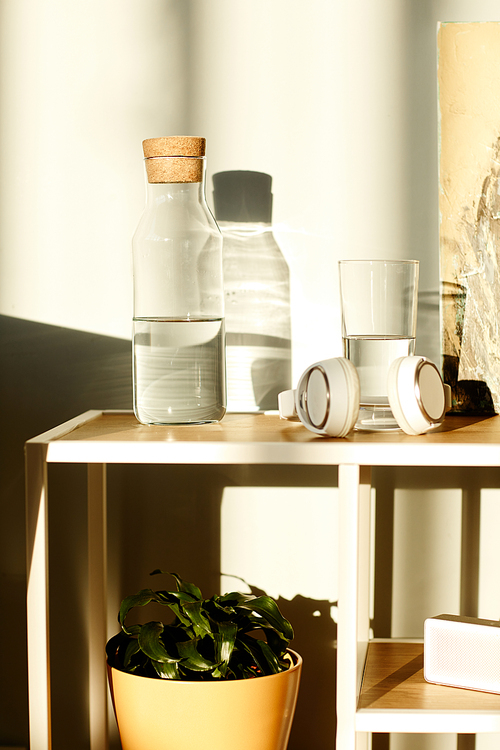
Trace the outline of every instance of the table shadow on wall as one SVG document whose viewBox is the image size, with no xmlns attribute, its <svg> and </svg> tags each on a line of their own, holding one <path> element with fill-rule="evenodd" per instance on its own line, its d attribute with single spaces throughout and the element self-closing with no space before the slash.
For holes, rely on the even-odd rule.
<svg viewBox="0 0 500 750">
<path fill-rule="evenodd" d="M 24 471 L 24 442 L 81 413 L 93 408 L 130 409 L 132 405 L 131 352 L 130 341 L 4 316 L 0 317 L 0 344 L 2 355 L 0 382 L 2 429 L 0 433 L 1 478 L 0 487 L 0 597 L 4 619 L 9 616 L 9 647 L 3 649 L 0 688 L 0 745 L 28 746 L 26 631 L 26 573 Z M 60 630 L 69 629 L 61 612 L 73 606 L 81 613 L 82 594 L 78 584 L 86 577 L 86 559 L 79 554 L 84 547 L 81 531 L 86 529 L 85 506 L 85 474 L 83 468 L 68 465 L 55 472 L 50 471 L 52 541 L 50 553 L 51 570 L 54 574 L 54 592 L 64 592 L 60 600 L 55 595 L 52 602 L 55 608 L 52 635 L 57 640 Z M 73 707 L 61 732 L 56 731 L 54 747 L 79 749 L 88 747 L 88 729 L 84 704 L 81 709 Z M 84 619 L 76 618 L 70 622 L 73 642 L 72 667 L 84 669 L 86 656 L 79 647 L 85 631 Z M 63 567 L 59 564 L 68 548 L 73 546 L 73 553 Z M 71 694 L 65 687 L 66 698 Z"/>
</svg>

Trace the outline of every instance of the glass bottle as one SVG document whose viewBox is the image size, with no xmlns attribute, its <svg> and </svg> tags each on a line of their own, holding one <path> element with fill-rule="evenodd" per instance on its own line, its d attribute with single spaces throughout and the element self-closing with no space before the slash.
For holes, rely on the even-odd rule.
<svg viewBox="0 0 500 750">
<path fill-rule="evenodd" d="M 291 388 L 291 328 L 289 268 L 272 233 L 272 178 L 268 174 L 251 171 L 229 171 L 213 174 L 213 194 L 215 215 L 223 236 L 223 261 L 226 328 L 226 366 L 229 411 L 251 412 L 278 409 L 277 393 Z"/>
<path fill-rule="evenodd" d="M 209 423 L 219 421 L 225 414 L 225 351 L 224 308 L 222 273 L 222 236 L 205 200 L 205 138 L 173 136 L 145 140 L 143 144 L 147 182 L 147 202 L 133 239 L 133 272 L 134 294 L 133 351 L 134 409 L 137 419 L 144 424 L 164 424 Z"/>
</svg>

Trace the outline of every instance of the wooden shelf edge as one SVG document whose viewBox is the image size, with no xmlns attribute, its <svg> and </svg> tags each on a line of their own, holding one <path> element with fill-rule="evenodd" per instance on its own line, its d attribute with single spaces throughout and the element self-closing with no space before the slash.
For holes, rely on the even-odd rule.
<svg viewBox="0 0 500 750">
<path fill-rule="evenodd" d="M 388 465 L 388 454 L 391 466 L 500 466 L 500 419 L 455 418 L 447 421 L 441 430 L 422 436 L 410 436 L 403 434 L 353 433 L 347 438 L 319 438 L 306 430 L 299 424 L 281 420 L 277 414 L 227 414 L 221 422 L 213 425 L 149 426 L 140 425 L 130 410 L 88 411 L 60 427 L 36 437 L 32 440 L 49 444 L 47 460 L 51 462 L 78 462 L 85 463 L 98 461 L 122 463 L 213 463 L 246 463 L 245 454 L 249 452 L 249 463 L 278 464 L 325 465 L 355 464 L 366 466 Z M 208 461 L 203 460 L 207 449 L 213 452 Z M 102 459 L 96 457 L 101 450 Z"/>
<path fill-rule="evenodd" d="M 401 641 L 381 640 L 369 642 L 364 673 L 356 715 L 356 730 L 379 732 L 450 732 L 467 733 L 500 732 L 500 695 L 427 683 L 423 677 L 423 641 Z"/>
</svg>

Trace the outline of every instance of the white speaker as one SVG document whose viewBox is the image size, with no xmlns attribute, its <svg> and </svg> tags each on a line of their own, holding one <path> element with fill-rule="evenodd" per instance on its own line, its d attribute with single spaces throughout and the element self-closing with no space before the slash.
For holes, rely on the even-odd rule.
<svg viewBox="0 0 500 750">
<path fill-rule="evenodd" d="M 500 621 L 449 615 L 441 615 L 436 617 L 426 619 L 424 625 L 424 679 L 431 683 L 495 693 L 500 693 Z"/>
</svg>

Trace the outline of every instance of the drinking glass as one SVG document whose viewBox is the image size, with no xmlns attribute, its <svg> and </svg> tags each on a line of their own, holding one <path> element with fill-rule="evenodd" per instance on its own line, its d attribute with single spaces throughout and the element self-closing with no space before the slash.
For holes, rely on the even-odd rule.
<svg viewBox="0 0 500 750">
<path fill-rule="evenodd" d="M 399 428 L 390 408 L 387 390 L 387 377 L 390 364 L 397 358 L 414 354 L 416 333 L 419 262 L 415 260 L 341 260 L 339 266 L 343 346 L 344 354 L 356 367 L 360 381 L 360 413 L 354 428 L 364 430 L 390 430 Z"/>
</svg>

